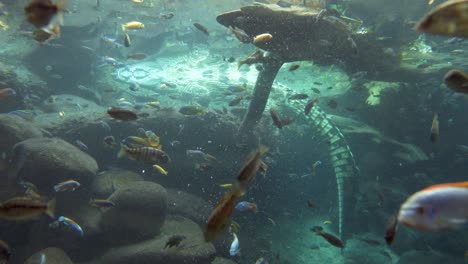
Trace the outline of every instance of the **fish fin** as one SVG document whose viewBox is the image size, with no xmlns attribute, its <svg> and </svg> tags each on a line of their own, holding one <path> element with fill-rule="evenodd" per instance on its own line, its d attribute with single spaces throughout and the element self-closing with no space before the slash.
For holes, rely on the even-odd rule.
<svg viewBox="0 0 468 264">
<path fill-rule="evenodd" d="M 464 188 L 468 188 L 468 181 L 466 181 L 464 182 L 446 183 L 438 184 L 430 186 L 424 189 L 424 191 L 428 190 L 432 190 L 442 188 L 453 187 Z"/>
<path fill-rule="evenodd" d="M 56 198 L 51 199 L 47 204 L 47 207 L 46 214 L 52 218 L 55 218 L 54 213 L 56 206 Z"/>
<path fill-rule="evenodd" d="M 68 0 L 58 0 L 56 4 L 58 11 L 57 16 L 57 20 L 59 24 L 59 25 L 63 26 L 64 24 L 63 10 L 65 10 L 65 9 L 68 4 Z"/>
<path fill-rule="evenodd" d="M 126 148 L 127 150 L 126 146 L 122 145 L 121 146 L 121 147 L 117 155 L 117 156 L 119 159 L 127 155 Z"/>
</svg>

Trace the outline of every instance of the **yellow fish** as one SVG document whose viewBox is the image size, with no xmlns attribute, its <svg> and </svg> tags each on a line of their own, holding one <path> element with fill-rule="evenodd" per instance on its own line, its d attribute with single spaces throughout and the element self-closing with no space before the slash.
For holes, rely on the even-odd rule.
<svg viewBox="0 0 468 264">
<path fill-rule="evenodd" d="M 434 0 L 429 0 L 428 3 L 428 5 L 432 5 L 434 2 Z"/>
<path fill-rule="evenodd" d="M 327 225 L 331 225 L 332 223 L 332 221 L 326 220 L 322 222 L 324 223 L 323 224 Z"/>
<path fill-rule="evenodd" d="M 168 175 L 168 173 L 165 169 L 160 166 L 156 164 L 157 165 L 153 165 L 153 169 L 154 168 L 160 172 L 161 174 Z"/>
<path fill-rule="evenodd" d="M 125 31 L 129 29 L 142 29 L 144 28 L 144 24 L 140 22 L 136 21 L 132 21 L 122 25 L 122 30 Z"/>
<path fill-rule="evenodd" d="M 0 28 L 1 28 L 5 31 L 9 29 L 9 26 L 7 24 L 0 20 Z"/>
<path fill-rule="evenodd" d="M 144 2 L 144 0 L 130 0 L 134 3 L 138 3 L 139 4 Z"/>
<path fill-rule="evenodd" d="M 231 183 L 227 184 L 220 184 L 219 186 L 223 188 L 229 188 L 233 186 L 233 184 L 229 184 Z"/>
</svg>

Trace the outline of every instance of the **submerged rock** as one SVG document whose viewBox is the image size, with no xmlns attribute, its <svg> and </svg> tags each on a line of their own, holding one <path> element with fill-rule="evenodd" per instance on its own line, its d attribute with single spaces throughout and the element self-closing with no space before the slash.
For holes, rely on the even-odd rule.
<svg viewBox="0 0 468 264">
<path fill-rule="evenodd" d="M 59 138 L 34 138 L 20 142 L 14 146 L 12 162 L 14 166 L 12 174 L 18 179 L 31 182 L 37 186 L 41 192 L 47 193 L 53 191 L 53 186 L 58 183 L 72 179 L 80 182 L 82 187 L 87 186 L 99 168 L 96 161 L 90 156 L 71 144 Z"/>
<path fill-rule="evenodd" d="M 160 230 L 165 221 L 167 209 L 167 192 L 162 186 L 156 183 L 144 181 L 139 181 L 130 183 L 117 189 L 108 199 L 116 205 L 104 212 L 100 220 L 99 227 L 104 233 L 110 243 L 125 243 L 150 238 L 160 233 Z"/>
<path fill-rule="evenodd" d="M 119 188 L 126 186 L 133 182 L 139 181 L 143 181 L 143 177 L 131 171 L 116 169 L 102 172 L 96 177 L 94 179 L 91 185 L 91 193 L 93 198 L 98 198 L 103 199 L 109 197 L 113 193 Z"/>
<path fill-rule="evenodd" d="M 201 198 L 196 196 L 179 190 L 173 189 L 168 189 L 168 212 L 171 214 L 184 216 L 201 225 L 205 223 L 213 208 L 211 204 Z"/>
<path fill-rule="evenodd" d="M 420 251 L 412 250 L 406 252 L 402 255 L 397 263 L 400 264 L 406 264 L 423 263 L 428 264 L 449 263 L 462 263 L 451 256 L 439 254 L 435 252 L 429 251 Z"/>
<path fill-rule="evenodd" d="M 30 138 L 38 138 L 44 136 L 40 129 L 36 128 L 32 123 L 25 120 L 18 116 L 14 115 L 4 114 L 0 114 L 0 135 L 2 135 L 0 138 L 0 152 L 6 152 L 10 151 L 13 146 L 17 143 Z"/>
<path fill-rule="evenodd" d="M 235 264 L 238 263 L 231 260 L 219 257 L 216 257 L 211 264 Z"/>
<path fill-rule="evenodd" d="M 24 264 L 35 264 L 39 263 L 56 264 L 73 264 L 73 262 L 68 256 L 62 249 L 53 247 L 49 247 L 49 248 L 44 249 L 34 254 L 25 261 Z M 41 256 L 44 255 L 45 261 L 41 263 Z"/>
<path fill-rule="evenodd" d="M 192 264 L 203 264 L 210 263 L 215 256 L 215 249 L 213 245 L 204 241 L 203 232 L 197 224 L 188 219 L 182 217 L 170 216 L 165 222 L 160 235 L 156 237 L 139 243 L 112 249 L 92 263 L 109 264 L 125 264 L 160 263 L 183 264 L 189 263 Z M 176 235 L 183 235 L 186 237 L 177 247 L 165 248 L 166 243 L 170 237 Z"/>
</svg>

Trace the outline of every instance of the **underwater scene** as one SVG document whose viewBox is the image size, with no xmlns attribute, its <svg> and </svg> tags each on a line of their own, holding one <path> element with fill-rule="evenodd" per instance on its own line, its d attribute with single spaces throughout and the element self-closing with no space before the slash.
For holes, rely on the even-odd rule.
<svg viewBox="0 0 468 264">
<path fill-rule="evenodd" d="M 317 263 L 340 264 L 468 264 L 468 72 L 468 0 L 59 0 L 0 0 L 0 201 L 0 264 L 302 264 Z"/>
</svg>

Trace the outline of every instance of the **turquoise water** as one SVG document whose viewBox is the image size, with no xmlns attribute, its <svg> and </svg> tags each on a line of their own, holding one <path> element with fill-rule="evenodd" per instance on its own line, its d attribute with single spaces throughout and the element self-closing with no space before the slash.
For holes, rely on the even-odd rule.
<svg viewBox="0 0 468 264">
<path fill-rule="evenodd" d="M 464 227 L 423 233 L 400 222 L 394 242 L 389 246 L 384 239 L 387 221 L 413 193 L 434 184 L 463 181 L 468 167 L 468 142 L 466 137 L 468 101 L 466 95 L 449 89 L 442 79 L 448 70 L 467 68 L 466 39 L 418 33 L 414 29 L 414 24 L 444 1 L 395 1 L 263 1 L 255 4 L 251 1 L 142 1 L 70 0 L 63 10 L 58 1 L 59 14 L 50 16 L 49 26 L 61 27 L 60 34 L 50 34 L 43 26 L 35 26 L 24 7 L 39 1 L 3 1 L 0 7 L 0 59 L 0 231 L 0 260 L 11 263 L 254 263 L 262 257 L 269 263 L 466 263 L 466 238 Z M 234 203 L 245 201 L 257 204 L 257 213 L 252 209 L 227 211 L 225 226 L 213 231 L 211 226 L 224 193 L 240 192 Z M 250 174 L 254 179 L 247 184 L 241 180 L 240 171 L 261 144 L 269 149 L 258 161 L 267 165 Z M 226 25 L 235 26 L 247 35 L 247 43 L 240 42 Z M 437 141 L 430 142 L 434 113 L 438 115 Z M 466 200 L 458 202 L 449 199 L 443 204 L 451 210 L 464 207 Z M 239 254 L 229 255 L 234 232 L 239 240 Z M 259 50 L 264 53 L 249 65 L 239 63 Z M 253 44 L 260 33 L 272 34 L 270 42 Z M 281 125 L 275 125 L 270 113 L 272 109 L 278 114 Z M 51 39 L 38 40 L 38 30 Z M 206 239 L 214 231 L 214 239 Z"/>
</svg>

